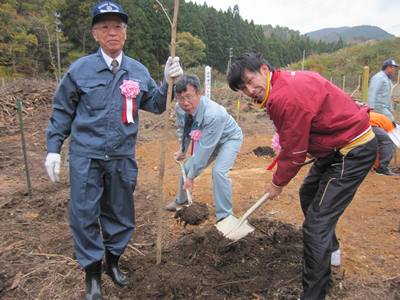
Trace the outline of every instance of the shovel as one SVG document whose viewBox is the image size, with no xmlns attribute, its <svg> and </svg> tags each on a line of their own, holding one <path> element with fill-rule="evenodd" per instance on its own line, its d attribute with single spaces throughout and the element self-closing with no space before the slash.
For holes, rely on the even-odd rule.
<svg viewBox="0 0 400 300">
<path fill-rule="evenodd" d="M 176 159 L 174 160 L 179 164 L 181 171 L 184 184 L 185 183 L 187 179 L 186 174 L 184 167 L 184 162 Z M 189 189 L 186 189 L 187 198 L 188 204 L 186 205 L 187 207 L 191 205 L 193 201 L 192 202 L 192 198 L 191 193 Z"/>
<path fill-rule="evenodd" d="M 266 193 L 251 207 L 247 210 L 243 216 L 239 219 L 232 215 L 217 223 L 216 226 L 219 231 L 227 238 L 232 240 L 237 241 L 244 237 L 255 230 L 255 228 L 249 224 L 247 220 L 251 214 L 255 211 L 264 203 L 269 199 L 269 193 Z"/>
</svg>

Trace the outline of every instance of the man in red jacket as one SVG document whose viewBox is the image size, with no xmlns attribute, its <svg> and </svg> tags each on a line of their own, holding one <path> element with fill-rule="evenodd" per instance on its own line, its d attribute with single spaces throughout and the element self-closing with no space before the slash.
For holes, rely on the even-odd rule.
<svg viewBox="0 0 400 300">
<path fill-rule="evenodd" d="M 330 276 L 331 253 L 340 248 L 334 231 L 339 218 L 354 197 L 357 189 L 373 165 L 376 156 L 377 144 L 375 136 L 369 124 L 369 116 L 367 110 L 361 108 L 343 91 L 315 72 L 304 71 L 296 72 L 276 70 L 258 53 L 244 53 L 232 63 L 228 76 L 228 84 L 233 91 L 241 91 L 265 107 L 279 134 L 281 149 L 277 159 L 277 168 L 273 175 L 272 182 L 265 188 L 272 198 L 278 196 L 283 189 L 298 172 L 306 158 L 307 154 L 317 158 L 300 188 L 300 200 L 305 219 L 303 225 L 304 258 L 303 265 L 303 294 L 301 299 L 324 299 Z"/>
</svg>

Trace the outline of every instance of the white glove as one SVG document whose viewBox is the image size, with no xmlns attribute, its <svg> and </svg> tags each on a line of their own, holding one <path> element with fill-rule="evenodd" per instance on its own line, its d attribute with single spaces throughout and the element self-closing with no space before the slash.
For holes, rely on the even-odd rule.
<svg viewBox="0 0 400 300">
<path fill-rule="evenodd" d="M 60 169 L 61 159 L 60 154 L 56 153 L 48 153 L 45 162 L 45 167 L 48 174 L 52 182 L 57 182 L 59 181 Z"/>
<path fill-rule="evenodd" d="M 168 59 L 165 65 L 164 74 L 165 79 L 168 83 L 170 79 L 174 80 L 173 79 L 183 74 L 183 71 L 179 63 L 179 57 L 175 56 L 174 58 L 170 57 Z"/>
</svg>

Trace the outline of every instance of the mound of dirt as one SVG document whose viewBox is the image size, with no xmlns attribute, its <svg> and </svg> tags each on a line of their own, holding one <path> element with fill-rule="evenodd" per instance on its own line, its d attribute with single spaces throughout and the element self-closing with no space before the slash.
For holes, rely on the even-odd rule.
<svg viewBox="0 0 400 300">
<path fill-rule="evenodd" d="M 184 207 L 181 209 L 177 210 L 175 214 L 175 218 L 178 219 L 179 222 L 184 223 L 184 227 L 188 224 L 193 225 L 198 225 L 205 221 L 208 217 L 209 216 L 209 212 L 208 207 L 206 203 L 193 202 L 189 207 Z"/>
<path fill-rule="evenodd" d="M 293 226 L 267 219 L 263 219 L 253 223 L 257 228 L 256 232 L 237 242 L 232 242 L 226 239 L 213 227 L 208 226 L 182 236 L 174 245 L 163 253 L 162 262 L 159 266 L 154 264 L 154 258 L 147 257 L 134 267 L 134 286 L 130 285 L 123 293 L 124 298 L 135 299 L 244 299 L 263 297 L 270 299 L 297 299 L 301 292 L 301 277 L 302 243 L 301 233 Z"/>
<path fill-rule="evenodd" d="M 267 146 L 259 146 L 253 150 L 254 154 L 259 157 L 260 156 L 266 156 L 275 157 L 276 155 L 274 151 L 271 147 Z"/>
</svg>

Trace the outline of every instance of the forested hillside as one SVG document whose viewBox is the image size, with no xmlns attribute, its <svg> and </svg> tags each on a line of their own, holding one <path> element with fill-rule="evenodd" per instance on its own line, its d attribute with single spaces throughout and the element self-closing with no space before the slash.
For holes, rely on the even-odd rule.
<svg viewBox="0 0 400 300">
<path fill-rule="evenodd" d="M 284 66 L 292 62 L 301 60 L 304 52 L 308 56 L 312 54 L 325 53 L 333 52 L 344 47 L 345 45 L 341 39 L 335 42 L 331 42 L 315 41 L 297 31 L 284 27 L 278 26 L 274 27 L 270 25 L 263 25 L 264 34 L 270 47 L 268 54 L 266 56 L 275 66 Z"/>
<path fill-rule="evenodd" d="M 61 65 L 63 70 L 75 59 L 85 54 L 95 51 L 97 47 L 91 36 L 91 8 L 96 1 L 66 0 L 32 0 L 28 1 L 0 0 L 0 72 L 0 77 L 10 78 L 21 77 L 57 77 L 57 65 L 56 36 L 60 39 Z M 251 50 L 262 52 L 275 66 L 283 66 L 301 59 L 304 49 L 307 54 L 334 51 L 342 47 L 342 43 L 331 43 L 315 42 L 295 31 L 287 30 L 291 34 L 282 35 L 282 28 L 257 25 L 241 18 L 238 5 L 225 11 L 219 11 L 206 5 L 200 5 L 181 0 L 178 26 L 177 55 L 181 56 L 183 67 L 190 67 L 202 64 L 207 64 L 220 71 L 225 72 L 229 57 L 229 51 L 231 47 L 234 56 L 244 51 Z M 156 78 L 162 78 L 162 66 L 169 53 L 170 25 L 161 7 L 154 0 L 120 0 L 130 18 L 128 32 L 128 38 L 125 48 L 126 53 L 144 63 Z M 173 0 L 162 0 L 161 2 L 171 16 L 173 8 Z M 58 34 L 56 28 L 57 18 L 55 13 L 59 14 Z"/>
<path fill-rule="evenodd" d="M 393 58 L 396 60 L 400 60 L 400 38 L 395 38 L 389 40 L 368 42 L 341 49 L 334 53 L 328 54 L 312 55 L 307 58 L 304 63 L 304 68 L 307 70 L 313 70 L 318 72 L 327 77 L 354 74 L 361 74 L 363 66 L 369 66 L 371 75 L 381 69 L 381 66 L 383 61 L 388 58 Z M 301 62 L 300 62 L 289 65 L 290 69 L 301 69 Z"/>
</svg>

